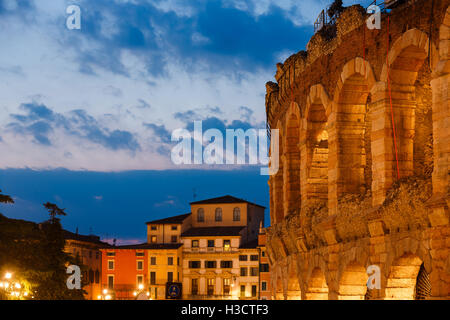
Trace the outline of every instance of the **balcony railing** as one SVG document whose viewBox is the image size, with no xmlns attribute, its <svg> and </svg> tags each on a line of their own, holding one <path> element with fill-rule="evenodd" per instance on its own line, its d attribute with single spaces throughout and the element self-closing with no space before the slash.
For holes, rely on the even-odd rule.
<svg viewBox="0 0 450 320">
<path fill-rule="evenodd" d="M 205 247 L 197 248 L 199 247 L 194 248 L 190 247 L 192 248 L 185 248 L 184 247 L 183 252 L 197 253 L 235 253 L 239 251 L 238 248 L 234 248 L 212 247 Z"/>
</svg>

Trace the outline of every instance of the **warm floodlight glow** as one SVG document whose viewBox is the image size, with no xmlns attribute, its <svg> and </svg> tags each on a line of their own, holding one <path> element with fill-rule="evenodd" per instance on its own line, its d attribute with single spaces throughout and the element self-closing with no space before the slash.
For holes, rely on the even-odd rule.
<svg viewBox="0 0 450 320">
<path fill-rule="evenodd" d="M 140 289 L 138 290 L 143 290 L 144 289 L 144 285 L 143 284 L 139 284 L 138 288 Z"/>
<path fill-rule="evenodd" d="M 103 291 L 103 295 L 104 293 L 106 295 L 108 292 L 107 288 L 106 290 L 105 288 Z"/>
<path fill-rule="evenodd" d="M 108 300 L 112 299 L 111 298 L 111 296 L 110 295 L 106 295 L 105 299 Z"/>
<path fill-rule="evenodd" d="M 5 278 L 7 279 L 11 279 L 12 275 L 10 272 L 8 272 L 5 274 Z"/>
</svg>

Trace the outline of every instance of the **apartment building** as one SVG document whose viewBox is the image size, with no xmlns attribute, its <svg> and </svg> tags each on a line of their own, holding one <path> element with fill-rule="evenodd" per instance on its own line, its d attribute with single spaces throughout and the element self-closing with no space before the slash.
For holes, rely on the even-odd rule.
<svg viewBox="0 0 450 320">
<path fill-rule="evenodd" d="M 112 299 L 167 299 L 169 285 L 179 285 L 180 298 L 196 300 L 201 299 L 259 299 L 261 291 L 260 284 L 260 254 L 262 245 L 258 242 L 260 226 L 264 225 L 264 207 L 232 196 L 224 196 L 190 203 L 191 213 L 184 214 L 147 222 L 147 243 L 129 246 L 110 246 L 103 248 L 103 286 L 108 297 Z M 105 298 L 104 294 L 98 298 Z"/>
</svg>

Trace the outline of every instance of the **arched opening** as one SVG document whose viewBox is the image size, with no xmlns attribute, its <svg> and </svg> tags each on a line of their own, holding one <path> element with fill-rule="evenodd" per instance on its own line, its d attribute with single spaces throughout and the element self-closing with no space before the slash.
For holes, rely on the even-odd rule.
<svg viewBox="0 0 450 320">
<path fill-rule="evenodd" d="M 301 291 L 299 282 L 295 267 L 291 264 L 290 270 L 289 273 L 287 289 L 287 299 L 290 300 L 301 300 Z"/>
<path fill-rule="evenodd" d="M 305 295 L 307 300 L 328 300 L 328 288 L 324 274 L 320 268 L 315 268 L 312 272 L 308 281 L 306 293 Z"/>
<path fill-rule="evenodd" d="M 319 101 L 313 101 L 308 111 L 307 120 L 306 146 L 307 150 L 307 163 L 306 167 L 307 173 L 306 198 L 311 202 L 322 202 L 326 203 L 328 198 L 328 133 L 326 129 L 327 125 L 327 118 L 324 105 Z"/>
<path fill-rule="evenodd" d="M 299 141 L 300 143 L 299 134 L 299 120 L 298 116 L 294 114 L 290 114 L 287 120 L 286 127 L 285 158 L 285 183 L 286 187 L 285 192 L 285 201 L 286 209 L 284 213 L 287 215 L 297 208 L 299 207 L 300 199 L 300 156 Z"/>
<path fill-rule="evenodd" d="M 400 175 L 402 177 L 412 175 L 414 172 L 415 163 L 424 159 L 424 145 L 425 147 L 427 136 L 421 137 L 426 134 L 426 130 L 422 130 L 416 131 L 416 129 L 426 129 L 426 116 L 431 108 L 431 97 L 430 78 L 431 72 L 427 64 L 423 65 L 428 54 L 424 49 L 414 45 L 410 45 L 402 49 L 390 67 L 389 74 L 390 88 L 391 86 L 392 105 L 394 112 L 394 119 L 396 135 L 397 152 Z M 420 97 L 421 102 L 417 100 L 416 92 Z M 420 171 L 420 166 L 416 166 L 416 170 Z M 421 71 L 421 77 L 418 78 L 419 71 Z M 415 120 L 424 118 L 421 122 Z M 416 114 L 423 116 L 416 118 Z M 422 138 L 420 142 L 417 138 Z"/>
<path fill-rule="evenodd" d="M 373 204 L 378 205 L 383 203 L 387 191 L 397 179 L 415 174 L 422 175 L 430 175 L 432 170 L 432 154 L 431 150 L 432 140 L 431 95 L 430 81 L 431 75 L 430 68 L 424 62 L 428 56 L 429 46 L 428 35 L 416 29 L 410 29 L 397 39 L 389 50 L 388 60 L 383 67 L 380 79 L 383 85 L 377 86 L 374 95 L 376 97 L 373 123 L 372 142 L 374 163 L 373 168 Z"/>
<path fill-rule="evenodd" d="M 365 139 L 367 103 L 369 94 L 369 82 L 362 73 L 351 70 L 347 72 L 349 75 L 345 81 L 339 95 L 338 102 L 336 120 L 336 136 L 333 140 L 333 155 L 337 158 L 336 187 L 336 192 L 338 198 L 343 194 L 355 194 L 364 193 L 366 189 L 365 169 L 366 167 L 366 146 Z"/>
<path fill-rule="evenodd" d="M 355 261 L 349 264 L 348 264 L 340 278 L 339 285 L 339 293 L 338 300 L 363 300 L 366 298 L 367 288 L 367 284 L 368 276 L 364 267 L 360 264 Z"/>
<path fill-rule="evenodd" d="M 274 176 L 273 184 L 274 188 L 273 195 L 274 193 L 274 209 L 275 213 L 274 214 L 275 221 L 274 222 L 275 224 L 281 222 L 284 218 L 284 179 L 283 175 L 284 175 L 283 163 L 280 156 L 279 166 L 279 170 Z M 283 138 L 281 132 L 281 127 L 277 127 L 280 128 L 279 141 L 279 156 L 283 155 Z"/>
<path fill-rule="evenodd" d="M 421 267 L 422 263 L 422 260 L 414 254 L 408 253 L 395 260 L 390 268 L 389 277 L 388 276 L 385 292 L 385 299 L 402 300 L 412 300 L 416 298 L 416 285 Z M 424 277 L 422 272 L 421 278 Z"/>
</svg>

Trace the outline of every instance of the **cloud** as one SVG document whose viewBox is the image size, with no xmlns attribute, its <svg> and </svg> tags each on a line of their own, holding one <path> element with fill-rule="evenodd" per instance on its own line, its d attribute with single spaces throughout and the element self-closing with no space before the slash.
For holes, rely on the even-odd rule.
<svg viewBox="0 0 450 320">
<path fill-rule="evenodd" d="M 112 150 L 128 150 L 134 152 L 141 148 L 135 137 L 131 132 L 117 129 L 111 129 L 104 126 L 92 116 L 88 114 L 85 110 L 77 109 L 64 114 L 57 113 L 42 104 L 32 102 L 22 104 L 20 108 L 26 113 L 24 114 L 10 114 L 11 118 L 17 121 L 7 124 L 6 128 L 18 135 L 32 135 L 35 143 L 45 146 L 50 146 L 53 132 L 57 129 L 62 130 L 65 134 L 100 145 Z"/>
</svg>

